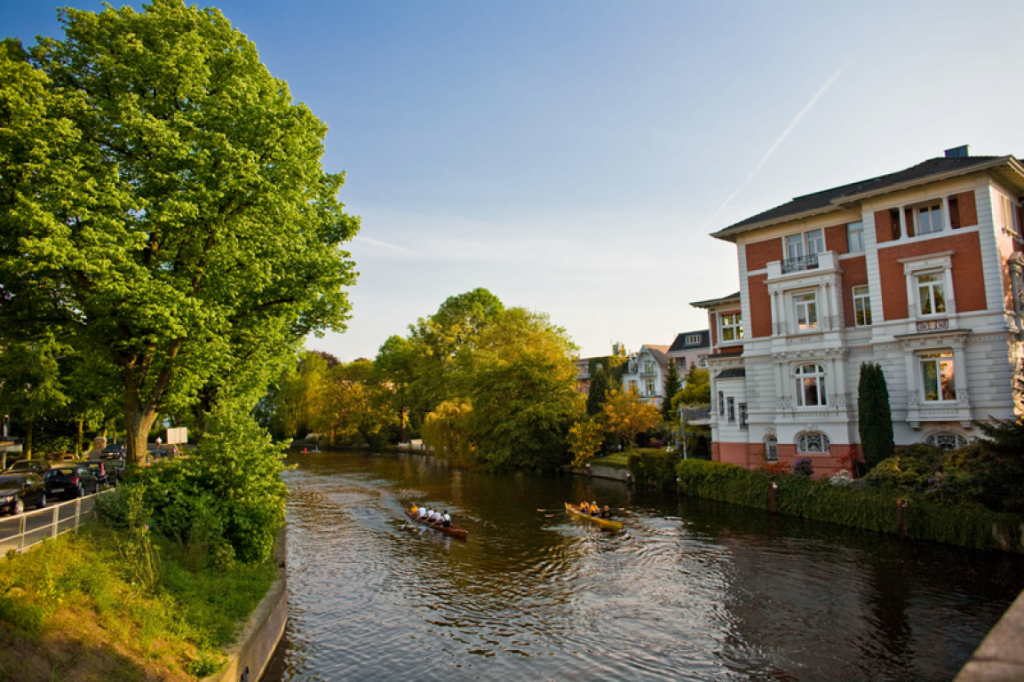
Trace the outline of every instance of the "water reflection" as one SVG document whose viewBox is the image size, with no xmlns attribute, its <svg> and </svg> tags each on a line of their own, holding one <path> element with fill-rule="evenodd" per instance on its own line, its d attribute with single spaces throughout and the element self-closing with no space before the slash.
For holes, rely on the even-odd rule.
<svg viewBox="0 0 1024 682">
<path fill-rule="evenodd" d="M 722 504 L 627 488 L 615 482 L 575 477 L 489 476 L 458 470 L 417 455 L 387 456 L 325 453 L 295 457 L 300 467 L 289 473 L 289 641 L 280 680 L 456 680 L 486 677 L 503 680 L 686 679 L 699 680 L 950 679 L 1024 585 L 1021 559 L 926 544 L 906 544 L 884 536 L 786 518 Z M 400 510 L 411 501 L 447 508 L 470 535 L 464 543 L 409 522 Z M 594 500 L 625 509 L 626 530 L 616 534 L 565 516 L 562 501 Z"/>
</svg>

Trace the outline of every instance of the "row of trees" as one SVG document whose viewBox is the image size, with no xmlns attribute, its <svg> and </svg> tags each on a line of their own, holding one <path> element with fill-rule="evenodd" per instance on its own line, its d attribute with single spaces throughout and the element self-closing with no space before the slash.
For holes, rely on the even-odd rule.
<svg viewBox="0 0 1024 682">
<path fill-rule="evenodd" d="M 44 38 L 28 49 L 10 38 L 0 45 L 0 402 L 30 434 L 39 420 L 58 413 L 83 421 L 119 416 L 133 463 L 145 454 L 147 436 L 161 414 L 203 431 L 207 414 L 220 402 L 233 401 L 248 410 L 294 357 L 307 335 L 344 329 L 350 307 L 346 291 L 355 281 L 354 264 L 341 246 L 358 232 L 359 220 L 346 214 L 337 196 L 345 175 L 324 172 L 321 163 L 327 127 L 260 63 L 256 47 L 217 10 L 186 6 L 181 0 L 154 0 L 141 11 L 108 7 L 99 13 L 62 9 L 63 39 Z"/>
</svg>

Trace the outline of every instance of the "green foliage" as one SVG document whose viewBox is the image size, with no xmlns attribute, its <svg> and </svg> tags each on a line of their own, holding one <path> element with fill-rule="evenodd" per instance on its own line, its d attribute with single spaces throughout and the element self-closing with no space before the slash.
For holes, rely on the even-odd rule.
<svg viewBox="0 0 1024 682">
<path fill-rule="evenodd" d="M 609 391 L 621 388 L 621 372 L 609 367 L 603 366 L 591 374 L 591 380 L 588 391 L 586 406 L 587 414 L 593 416 L 601 414 Z"/>
<path fill-rule="evenodd" d="M 674 358 L 670 358 L 668 374 L 666 378 L 664 395 L 667 397 L 662 402 L 662 420 L 673 425 L 678 425 L 679 419 L 678 413 L 672 403 L 672 399 L 681 389 L 681 381 L 677 365 Z"/>
<path fill-rule="evenodd" d="M 928 486 L 927 482 L 939 467 L 944 454 L 942 450 L 936 447 L 924 444 L 915 444 L 906 448 L 902 448 L 894 455 L 876 464 L 863 479 L 865 485 L 890 490 L 898 490 L 923 492 Z"/>
<path fill-rule="evenodd" d="M 325 173 L 320 163 L 327 127 L 261 64 L 255 46 L 216 10 L 187 6 L 179 0 L 154 0 L 141 11 L 108 7 L 99 13 L 63 9 L 64 39 L 44 39 L 27 55 L 8 42 L 0 55 L 0 97 L 11 125 L 0 136 L 0 174 L 6 186 L 0 196 L 0 276 L 5 292 L 0 333 L 39 334 L 42 328 L 59 332 L 58 339 L 117 371 L 130 453 L 135 460 L 143 456 L 145 435 L 160 412 L 183 413 L 199 402 L 207 410 L 227 392 L 250 407 L 301 340 L 311 333 L 342 329 L 350 307 L 345 288 L 355 282 L 354 264 L 340 246 L 358 231 L 358 220 L 345 214 L 337 196 L 345 176 Z"/>
<path fill-rule="evenodd" d="M 578 467 L 584 465 L 586 461 L 594 456 L 598 451 L 604 438 L 604 430 L 602 426 L 596 419 L 591 418 L 577 422 L 569 429 L 568 441 L 570 450 L 573 455 L 573 465 Z"/>
<path fill-rule="evenodd" d="M 457 464 L 464 465 L 475 463 L 475 448 L 468 435 L 469 429 L 468 420 L 473 408 L 468 402 L 447 401 L 442 403 L 432 412 L 427 415 L 422 428 L 424 443 L 437 453 L 443 454 Z"/>
<path fill-rule="evenodd" d="M 861 365 L 858 392 L 858 425 L 864 459 L 869 470 L 894 453 L 894 443 L 893 428 L 887 384 L 881 366 L 873 363 L 865 363 Z"/>
<path fill-rule="evenodd" d="M 152 509 L 152 525 L 160 533 L 184 543 L 193 537 L 216 546 L 221 537 L 232 549 L 234 554 L 245 563 L 265 561 L 269 558 L 277 532 L 283 523 L 287 490 L 280 478 L 282 467 L 282 447 L 273 444 L 268 434 L 257 426 L 250 416 L 221 406 L 210 418 L 211 429 L 190 457 L 173 459 L 135 473 L 127 482 L 143 488 L 145 504 Z M 115 496 L 122 496 L 123 490 L 119 489 Z M 122 489 L 133 490 L 132 484 Z"/>
<path fill-rule="evenodd" d="M 768 509 L 768 486 L 773 482 L 777 485 L 776 498 L 779 513 L 835 523 L 862 529 L 896 534 L 899 530 L 896 500 L 909 499 L 909 504 L 905 511 L 905 520 L 908 537 L 949 543 L 981 549 L 1005 548 L 1020 551 L 1020 527 L 1024 520 L 1019 514 L 998 513 L 971 502 L 953 504 L 932 499 L 921 493 L 861 485 L 835 486 L 826 481 L 815 481 L 803 476 L 773 477 L 762 471 L 748 471 L 735 465 L 697 460 L 682 460 L 676 468 L 681 490 L 684 494 L 762 509 Z"/>
<path fill-rule="evenodd" d="M 669 452 L 662 449 L 650 449 L 638 448 L 628 452 L 627 466 L 637 484 L 664 487 L 674 485 L 676 477 L 676 464 L 682 459 L 679 452 Z"/>
<path fill-rule="evenodd" d="M 626 441 L 628 448 L 633 448 L 637 435 L 656 427 L 660 420 L 660 414 L 656 408 L 642 400 L 635 389 L 627 391 L 612 390 L 608 394 L 603 409 L 603 418 L 608 430 Z"/>
<path fill-rule="evenodd" d="M 710 376 L 709 369 L 692 366 L 686 376 L 686 383 L 683 388 L 672 395 L 671 403 L 673 410 L 678 410 L 680 406 L 697 406 L 710 404 L 711 399 L 710 388 Z"/>
</svg>

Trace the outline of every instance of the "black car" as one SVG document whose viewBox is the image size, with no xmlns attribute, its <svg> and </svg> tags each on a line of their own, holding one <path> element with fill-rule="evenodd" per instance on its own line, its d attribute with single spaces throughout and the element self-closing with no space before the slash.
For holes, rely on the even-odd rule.
<svg viewBox="0 0 1024 682">
<path fill-rule="evenodd" d="M 93 474 L 96 477 L 98 486 L 105 486 L 110 483 L 110 479 L 108 472 L 107 462 L 99 461 L 89 461 L 83 463 Z"/>
<path fill-rule="evenodd" d="M 32 472 L 0 475 L 0 513 L 6 513 L 17 515 L 23 512 L 27 505 L 33 504 L 39 508 L 45 507 L 47 500 L 46 488 L 42 479 L 38 474 Z"/>
<path fill-rule="evenodd" d="M 50 468 L 50 464 L 44 459 L 22 459 L 16 461 L 2 473 L 6 474 L 25 473 L 32 472 L 42 476 Z"/>
<path fill-rule="evenodd" d="M 108 481 L 111 485 L 115 486 L 124 479 L 126 467 L 126 461 L 121 457 L 116 459 L 109 459 L 103 461 L 108 477 Z"/>
<path fill-rule="evenodd" d="M 63 464 L 50 469 L 44 476 L 47 494 L 51 497 L 59 496 L 73 498 L 96 493 L 99 487 L 96 477 L 86 465 L 74 463 L 75 464 Z"/>
<path fill-rule="evenodd" d="M 102 452 L 101 458 L 105 460 L 108 459 L 123 459 L 126 455 L 126 447 L 122 444 L 112 444 L 105 447 Z"/>
</svg>

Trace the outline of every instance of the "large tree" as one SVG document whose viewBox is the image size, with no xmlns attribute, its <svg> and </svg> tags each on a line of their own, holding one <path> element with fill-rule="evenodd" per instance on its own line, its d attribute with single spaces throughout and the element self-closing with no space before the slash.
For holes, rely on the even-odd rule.
<svg viewBox="0 0 1024 682">
<path fill-rule="evenodd" d="M 355 283 L 354 263 L 339 246 L 357 233 L 359 220 L 345 214 L 337 196 L 345 176 L 325 173 L 320 164 L 326 127 L 261 65 L 255 46 L 216 10 L 188 7 L 179 0 L 155 0 L 141 12 L 108 7 L 99 14 L 63 9 L 64 40 L 45 39 L 26 53 L 9 41 L 0 54 L 0 328 L 30 335 L 44 325 L 59 332 L 77 348 L 114 365 L 120 377 L 129 455 L 136 462 L 145 452 L 147 433 L 162 409 L 185 410 L 200 394 L 235 384 L 250 394 L 307 334 L 342 329 L 350 306 L 344 287 Z"/>
<path fill-rule="evenodd" d="M 658 409 L 641 398 L 634 387 L 627 391 L 612 390 L 609 394 L 608 399 L 603 407 L 603 416 L 608 430 L 626 441 L 628 449 L 633 449 L 637 435 L 654 428 L 659 423 L 660 415 Z"/>
</svg>

